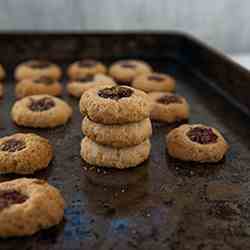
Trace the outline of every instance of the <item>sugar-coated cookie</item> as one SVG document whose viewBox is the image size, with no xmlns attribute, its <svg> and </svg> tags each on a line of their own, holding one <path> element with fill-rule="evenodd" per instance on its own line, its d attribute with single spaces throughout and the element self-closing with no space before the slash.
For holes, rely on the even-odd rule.
<svg viewBox="0 0 250 250">
<path fill-rule="evenodd" d="M 30 78 L 47 77 L 57 80 L 61 77 L 62 73 L 60 67 L 55 64 L 47 61 L 41 60 L 32 60 L 21 63 L 17 66 L 15 70 L 15 79 L 17 80 L 21 80 L 26 78 Z"/>
<path fill-rule="evenodd" d="M 81 143 L 81 157 L 89 164 L 98 166 L 103 167 L 108 167 L 122 169 L 131 167 L 135 167 L 143 162 L 149 157 L 151 145 L 149 139 L 140 144 L 135 146 L 123 148 L 115 148 L 98 144 L 90 139 L 86 136 Z"/>
<path fill-rule="evenodd" d="M 6 74 L 4 69 L 1 63 L 0 65 L 0 80 L 3 80 L 4 79 Z"/>
<path fill-rule="evenodd" d="M 130 123 L 122 125 L 105 125 L 91 121 L 86 115 L 82 123 L 82 132 L 92 140 L 100 144 L 107 145 L 118 148 L 133 146 L 137 145 L 143 142 L 151 136 L 152 132 L 152 127 L 149 118 L 143 120 L 135 123 Z"/>
<path fill-rule="evenodd" d="M 47 167 L 52 158 L 53 154 L 53 149 L 48 140 L 35 134 L 26 134 L 18 133 L 13 135 L 0 138 L 0 173 L 7 173 L 28 174 L 32 174 L 36 171 Z"/>
<path fill-rule="evenodd" d="M 113 79 L 105 75 L 101 74 L 97 74 L 95 75 L 88 75 L 80 77 L 79 77 L 76 79 L 70 81 L 67 86 L 67 90 L 69 93 L 69 94 L 78 98 L 80 98 L 83 93 L 91 88 L 101 86 L 107 85 L 114 86 L 117 84 L 113 81 Z"/>
<path fill-rule="evenodd" d="M 200 124 L 190 125 L 186 124 L 172 130 L 166 137 L 166 141 L 168 152 L 172 157 L 182 160 L 186 161 L 205 162 L 217 162 L 221 160 L 227 152 L 229 147 L 227 143 L 223 137 L 217 129 Z"/>
<path fill-rule="evenodd" d="M 143 74 L 135 77 L 135 78 L 132 82 L 131 86 L 137 89 L 144 90 L 142 91 L 149 92 L 173 92 L 175 89 L 175 84 L 176 86 L 175 79 L 170 76 L 166 74 L 158 73 L 146 73 L 148 74 Z"/>
<path fill-rule="evenodd" d="M 149 65 L 145 62 L 138 60 L 121 60 L 112 64 L 109 70 L 109 73 L 118 84 L 123 85 L 131 85 L 131 84 L 135 77 L 141 74 L 151 73 L 152 69 L 150 65 Z"/>
<path fill-rule="evenodd" d="M 40 230 L 45 229 L 58 224 L 62 221 L 64 213 L 64 200 L 58 189 L 50 185 L 45 181 L 37 179 L 20 178 L 15 180 L 0 183 L 0 237 L 4 238 L 18 236 L 25 236 L 32 235 Z"/>
<path fill-rule="evenodd" d="M 61 95 L 62 91 L 62 86 L 58 81 L 48 77 L 40 77 L 38 78 L 27 78 L 20 81 L 16 84 L 15 90 L 15 94 L 17 98 L 22 98 L 26 96 L 28 96 L 40 94 L 46 94 L 54 96 L 58 96 Z"/>
<path fill-rule="evenodd" d="M 11 115 L 13 120 L 16 124 L 28 127 L 46 128 L 50 128 L 65 124 L 68 121 L 72 114 L 72 109 L 67 103 L 60 99 L 49 95 L 35 95 L 31 96 L 25 97 L 22 100 L 16 101 L 11 110 Z"/>
<path fill-rule="evenodd" d="M 153 105 L 150 116 L 150 119 L 164 122 L 171 123 L 178 121 L 185 120 L 189 118 L 189 106 L 185 98 L 181 96 L 169 93 L 163 92 L 153 92 L 148 94 L 151 98 L 153 102 Z"/>
<path fill-rule="evenodd" d="M 102 63 L 96 60 L 90 59 L 82 59 L 82 60 L 72 63 L 68 68 L 67 73 L 70 79 L 75 79 L 80 77 L 84 77 L 90 75 L 94 75 L 100 73 L 100 74 L 104 74 L 108 71 L 107 70 L 106 66 Z"/>
<path fill-rule="evenodd" d="M 142 120 L 148 118 L 151 110 L 152 104 L 148 95 L 141 91 L 132 88 L 127 86 L 115 86 L 113 87 L 102 87 L 92 88 L 83 94 L 80 100 L 80 110 L 83 114 L 87 114 L 89 118 L 93 121 L 97 123 L 108 124 L 121 124 L 133 122 L 137 122 Z"/>
</svg>

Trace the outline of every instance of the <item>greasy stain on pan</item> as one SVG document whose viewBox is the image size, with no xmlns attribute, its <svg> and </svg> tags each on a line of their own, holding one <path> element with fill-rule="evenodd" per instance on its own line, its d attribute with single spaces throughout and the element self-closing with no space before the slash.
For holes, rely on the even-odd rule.
<svg viewBox="0 0 250 250">
<path fill-rule="evenodd" d="M 89 34 L 82 35 L 49 34 L 2 34 L 0 41 L 1 59 L 8 69 L 4 98 L 0 104 L 0 136 L 18 132 L 34 132 L 49 138 L 55 149 L 55 157 L 47 170 L 36 173 L 33 177 L 45 179 L 60 189 L 67 202 L 64 222 L 57 226 L 29 237 L 0 240 L 0 249 L 7 250 L 21 249 L 32 250 L 46 249 L 50 250 L 107 249 L 170 249 L 175 250 L 250 249 L 250 206 L 249 202 L 250 188 L 249 182 L 250 176 L 250 147 L 249 112 L 250 77 L 248 72 L 223 56 L 190 37 L 182 34 Z M 117 59 L 124 58 L 141 58 L 147 60 L 157 71 L 171 73 L 177 80 L 177 92 L 187 98 L 191 106 L 191 116 L 190 123 L 204 123 L 219 129 L 231 145 L 230 151 L 224 160 L 217 164 L 204 164 L 184 163 L 169 157 L 165 149 L 165 134 L 176 125 L 168 125 L 160 123 L 153 123 L 152 149 L 150 159 L 138 167 L 130 170 L 118 171 L 90 167 L 80 159 L 79 153 L 82 136 L 80 126 L 82 118 L 78 110 L 78 101 L 64 93 L 63 97 L 75 110 L 70 122 L 64 126 L 53 129 L 29 129 L 15 126 L 10 120 L 10 110 L 14 100 L 13 68 L 20 61 L 31 58 L 44 58 L 57 62 L 65 69 L 68 63 L 85 56 L 97 58 L 108 64 Z M 0 182 L 19 177 L 14 175 L 1 175 Z M 62 81 L 66 85 L 66 78 Z"/>
</svg>

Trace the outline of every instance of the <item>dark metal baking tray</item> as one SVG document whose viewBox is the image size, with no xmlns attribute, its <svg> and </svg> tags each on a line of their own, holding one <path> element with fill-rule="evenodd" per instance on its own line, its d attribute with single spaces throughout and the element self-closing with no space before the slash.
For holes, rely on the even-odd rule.
<svg viewBox="0 0 250 250">
<path fill-rule="evenodd" d="M 250 132 L 249 128 L 250 100 L 250 73 L 224 56 L 188 35 L 176 33 L 124 34 L 111 33 L 99 34 L 37 34 L 20 33 L 18 34 L 0 34 L 0 47 L 1 61 L 8 70 L 4 97 L 0 104 L 0 136 L 18 132 L 35 132 L 50 139 L 55 148 L 55 157 L 48 169 L 38 172 L 34 177 L 46 179 L 61 190 L 66 200 L 65 221 L 57 226 L 29 237 L 0 240 L 0 250 L 24 249 L 29 250 L 47 249 L 51 250 L 106 249 L 139 249 L 206 250 L 218 249 L 229 250 L 250 248 L 250 207 L 249 200 L 250 188 L 249 184 L 250 174 Z M 187 97 L 191 107 L 190 123 L 204 123 L 218 128 L 230 143 L 231 147 L 226 159 L 217 164 L 204 164 L 184 163 L 169 157 L 165 149 L 165 134 L 174 126 L 153 122 L 152 152 L 149 160 L 137 168 L 123 171 L 92 169 L 80 159 L 79 152 L 82 135 L 80 129 L 82 118 L 78 110 L 78 101 L 64 93 L 63 97 L 74 109 L 73 118 L 67 125 L 53 129 L 28 129 L 15 126 L 10 119 L 10 110 L 14 100 L 14 88 L 13 71 L 16 64 L 24 60 L 34 58 L 44 58 L 57 62 L 65 69 L 68 63 L 82 57 L 92 57 L 102 60 L 108 64 L 115 60 L 123 58 L 138 58 L 146 60 L 158 71 L 172 74 L 177 80 L 177 92 Z M 19 177 L 14 175 L 0 176 L 0 182 Z M 62 83 L 66 83 L 65 77 Z"/>
</svg>

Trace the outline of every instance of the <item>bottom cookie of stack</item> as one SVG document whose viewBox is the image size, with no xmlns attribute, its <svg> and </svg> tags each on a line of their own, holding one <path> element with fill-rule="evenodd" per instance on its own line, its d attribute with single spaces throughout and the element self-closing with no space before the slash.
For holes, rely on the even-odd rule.
<svg viewBox="0 0 250 250">
<path fill-rule="evenodd" d="M 151 146 L 149 138 L 142 143 L 138 145 L 129 147 L 119 148 L 115 148 L 98 144 L 86 136 L 81 143 L 81 156 L 88 164 L 104 167 L 108 167 L 122 169 L 128 168 L 137 166 L 143 162 L 149 157 Z"/>
</svg>

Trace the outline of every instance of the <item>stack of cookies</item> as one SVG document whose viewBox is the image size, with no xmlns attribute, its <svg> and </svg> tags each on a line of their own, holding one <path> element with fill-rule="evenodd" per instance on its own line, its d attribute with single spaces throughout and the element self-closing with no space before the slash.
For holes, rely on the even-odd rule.
<svg viewBox="0 0 250 250">
<path fill-rule="evenodd" d="M 82 114 L 86 115 L 83 120 L 82 125 L 82 132 L 87 136 L 82 140 L 81 147 L 81 156 L 86 162 L 92 165 L 122 169 L 137 166 L 149 157 L 151 145 L 149 139 L 152 133 L 151 123 L 149 117 L 151 109 L 151 101 L 147 94 L 139 90 L 126 86 L 105 86 L 90 89 L 83 94 L 80 101 L 80 110 Z"/>
</svg>

